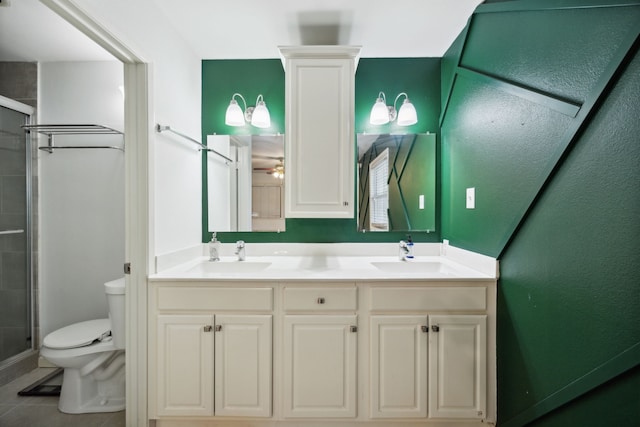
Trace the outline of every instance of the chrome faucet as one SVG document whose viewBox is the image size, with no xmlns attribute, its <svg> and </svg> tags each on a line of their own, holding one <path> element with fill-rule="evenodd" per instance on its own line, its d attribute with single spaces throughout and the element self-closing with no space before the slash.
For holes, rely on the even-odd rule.
<svg viewBox="0 0 640 427">
<path fill-rule="evenodd" d="M 240 240 L 236 242 L 236 248 L 235 253 L 238 257 L 238 261 L 245 261 L 246 257 L 245 248 L 245 242 L 241 240 Z"/>
</svg>

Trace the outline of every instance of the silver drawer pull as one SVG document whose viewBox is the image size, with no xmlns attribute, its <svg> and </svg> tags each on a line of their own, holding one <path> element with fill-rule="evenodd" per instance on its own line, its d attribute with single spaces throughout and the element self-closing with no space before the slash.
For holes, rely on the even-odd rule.
<svg viewBox="0 0 640 427">
<path fill-rule="evenodd" d="M 317 299 L 317 303 L 320 304 L 325 304 L 325 299 L 324 297 L 320 297 L 318 298 Z"/>
</svg>

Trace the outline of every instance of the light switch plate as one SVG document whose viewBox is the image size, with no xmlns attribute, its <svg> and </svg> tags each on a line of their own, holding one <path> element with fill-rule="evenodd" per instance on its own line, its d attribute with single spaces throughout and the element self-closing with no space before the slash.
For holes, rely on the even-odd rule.
<svg viewBox="0 0 640 427">
<path fill-rule="evenodd" d="M 422 210 L 424 209 L 424 195 L 419 195 L 419 209 Z"/>
<path fill-rule="evenodd" d="M 475 188 L 467 188 L 466 191 L 466 208 L 469 209 L 475 209 Z"/>
</svg>

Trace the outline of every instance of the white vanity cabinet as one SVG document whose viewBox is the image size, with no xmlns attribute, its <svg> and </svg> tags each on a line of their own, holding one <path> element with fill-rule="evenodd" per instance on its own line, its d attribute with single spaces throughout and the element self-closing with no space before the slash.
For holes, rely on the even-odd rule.
<svg viewBox="0 0 640 427">
<path fill-rule="evenodd" d="M 429 317 L 430 326 L 429 349 L 429 416 L 433 418 L 454 418 L 483 419 L 486 415 L 487 373 L 487 352 L 486 315 L 435 315 Z"/>
<path fill-rule="evenodd" d="M 370 317 L 370 350 L 371 358 L 370 395 L 371 399 L 370 408 L 370 418 L 427 418 L 427 319 L 424 315 L 412 316 L 382 315 Z"/>
<path fill-rule="evenodd" d="M 495 321 L 496 279 L 457 280 L 387 279 L 306 279 L 302 273 L 299 278 L 273 280 L 179 279 L 150 281 L 148 295 L 149 342 L 148 391 L 149 416 L 160 427 L 250 424 L 256 427 L 342 425 L 465 426 L 493 425 L 496 417 Z"/>
<path fill-rule="evenodd" d="M 150 296 L 154 321 L 150 322 L 150 413 L 155 416 L 221 416 L 270 417 L 272 413 L 272 292 L 272 288 L 255 288 L 197 287 L 181 285 L 152 286 Z M 268 314 L 252 314 L 263 311 Z"/>
<path fill-rule="evenodd" d="M 289 218 L 354 218 L 354 186 L 354 162 L 355 150 L 354 113 L 355 69 L 360 47 L 344 46 L 302 46 L 298 47 L 280 47 L 281 54 L 284 58 L 285 72 L 285 160 L 286 164 L 285 185 L 285 216 Z"/>
<path fill-rule="evenodd" d="M 152 347 L 157 356 L 156 383 L 156 397 L 158 415 L 197 415 L 204 416 L 213 415 L 214 410 L 213 357 L 213 333 L 207 330 L 213 322 L 213 315 L 162 315 L 157 317 L 157 328 L 156 345 Z"/>
<path fill-rule="evenodd" d="M 287 418 L 356 418 L 357 384 L 357 317 L 355 313 L 357 306 L 357 289 L 354 284 L 346 285 L 327 285 L 323 287 L 295 286 L 285 286 L 283 290 L 284 321 L 283 346 L 284 376 L 283 416 Z"/>
<path fill-rule="evenodd" d="M 487 414 L 487 296 L 488 288 L 484 286 L 417 286 L 371 287 L 370 345 L 371 362 L 370 371 L 370 418 L 381 418 L 484 419 Z"/>
</svg>

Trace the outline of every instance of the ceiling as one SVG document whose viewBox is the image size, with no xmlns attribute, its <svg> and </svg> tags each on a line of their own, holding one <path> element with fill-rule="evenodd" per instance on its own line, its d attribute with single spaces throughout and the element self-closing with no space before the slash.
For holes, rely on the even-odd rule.
<svg viewBox="0 0 640 427">
<path fill-rule="evenodd" d="M 441 57 L 463 28 L 475 8 L 483 0 L 396 0 L 388 3 L 368 0 L 241 0 L 229 1 L 199 0 L 147 0 L 152 6 L 156 6 L 201 59 L 278 58 L 278 45 L 327 44 L 361 45 L 361 57 Z M 77 61 L 112 60 L 113 57 L 51 11 L 37 0 L 0 0 L 0 61 Z"/>
</svg>

